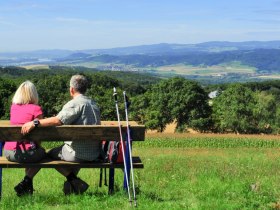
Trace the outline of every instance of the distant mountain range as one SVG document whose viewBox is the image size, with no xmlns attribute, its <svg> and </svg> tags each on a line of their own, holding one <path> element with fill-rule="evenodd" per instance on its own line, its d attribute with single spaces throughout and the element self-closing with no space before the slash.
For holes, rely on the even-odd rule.
<svg viewBox="0 0 280 210">
<path fill-rule="evenodd" d="M 76 50 L 77 51 L 69 50 L 62 50 L 58 49 L 48 50 L 24 51 L 20 52 L 10 52 L 6 53 L 4 52 L 0 52 L 0 59 L 7 58 L 31 58 L 29 57 L 38 58 L 46 58 L 48 59 L 65 57 L 75 53 L 84 53 L 94 55 L 106 54 L 113 55 L 120 55 L 143 54 L 153 55 L 170 54 L 182 54 L 188 52 L 216 52 L 238 50 L 268 49 L 280 49 L 280 40 L 278 41 L 257 41 L 237 42 L 217 41 L 207 42 L 195 44 L 170 44 L 166 43 L 147 45 L 124 47 L 105 49 L 98 49 Z"/>
<path fill-rule="evenodd" d="M 215 41 L 211 42 L 207 42 L 196 44 L 169 44 L 165 43 L 150 45 L 145 45 L 128 47 L 118 48 L 107 49 L 85 50 L 80 51 L 86 53 L 96 55 L 100 54 L 119 55 L 143 54 L 151 55 L 174 54 L 182 54 L 190 52 L 219 52 L 224 51 L 241 50 L 264 49 L 280 49 L 280 41 L 259 41 L 237 42 L 222 42 Z"/>
<path fill-rule="evenodd" d="M 280 41 L 259 41 L 237 42 L 222 42 L 215 41 L 196 44 L 171 44 L 163 43 L 159 44 L 124 47 L 105 49 L 92 49 L 72 51 L 70 50 L 38 50 L 36 51 L 0 53 L 0 65 L 5 66 L 14 65 L 19 66 L 39 64 L 54 65 L 77 65 L 84 66 L 85 64 L 96 63 L 102 65 L 105 69 L 111 65 L 128 65 L 131 67 L 151 68 L 155 67 L 180 64 L 198 66 L 211 66 L 234 62 L 239 62 L 240 64 L 250 66 L 260 72 L 267 72 L 280 73 Z"/>
</svg>

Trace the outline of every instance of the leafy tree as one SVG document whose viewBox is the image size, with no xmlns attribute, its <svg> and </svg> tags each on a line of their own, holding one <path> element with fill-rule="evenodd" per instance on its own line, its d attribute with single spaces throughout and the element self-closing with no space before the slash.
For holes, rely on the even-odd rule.
<svg viewBox="0 0 280 210">
<path fill-rule="evenodd" d="M 0 78 L 0 119 L 5 119 L 5 120 L 9 119 L 9 114 L 11 101 L 12 99 L 12 95 L 16 90 L 16 86 L 12 80 L 8 79 L 4 79 Z"/>
<path fill-rule="evenodd" d="M 153 85 L 143 96 L 139 96 L 141 100 L 137 99 L 135 100 L 139 102 L 136 106 L 137 111 L 134 108 L 134 115 L 143 120 L 147 127 L 151 129 L 157 129 L 160 133 L 165 129 L 166 125 L 174 121 L 177 123 L 176 130 L 179 131 L 183 131 L 187 125 L 199 130 L 205 130 L 207 126 L 209 126 L 210 107 L 208 105 L 208 97 L 204 90 L 195 82 L 178 77 L 166 80 L 163 80 L 157 84 Z"/>
<path fill-rule="evenodd" d="M 135 97 L 134 96 L 131 100 L 130 112 L 128 113 L 130 114 L 132 119 L 136 121 L 141 122 L 143 125 L 145 122 L 147 110 L 149 106 L 149 100 L 150 102 L 148 95 L 149 92 L 148 92 L 145 94 L 139 95 Z M 153 126 L 156 128 L 157 128 L 157 126 Z"/>
<path fill-rule="evenodd" d="M 258 127 L 258 132 L 267 133 L 271 133 L 272 131 L 275 127 L 276 114 L 277 110 L 277 106 L 275 98 L 272 94 L 267 94 L 267 93 L 263 91 L 261 92 L 256 92 L 256 94 L 257 102 L 254 111 L 255 118 L 257 129 Z"/>
<path fill-rule="evenodd" d="M 240 84 L 232 84 L 218 97 L 213 100 L 213 117 L 214 121 L 217 131 L 224 132 L 247 133 L 252 133 L 256 132 L 256 120 L 254 117 L 254 108 L 257 101 L 253 91 L 246 87 Z"/>
<path fill-rule="evenodd" d="M 56 115 L 62 108 L 63 105 L 70 99 L 69 92 L 69 85 L 70 75 L 51 75 L 53 76 L 48 76 L 35 80 L 34 82 L 38 91 L 39 97 L 39 103 L 43 108 L 44 116 L 48 117 Z"/>
<path fill-rule="evenodd" d="M 111 88 L 103 88 L 101 85 L 100 87 L 96 87 L 92 88 L 87 91 L 87 95 L 91 97 L 97 103 L 100 108 L 101 116 L 101 120 L 116 120 L 116 115 L 115 104 L 113 98 L 113 87 Z"/>
<path fill-rule="evenodd" d="M 278 104 L 276 111 L 275 122 L 273 128 L 274 133 L 279 134 L 280 132 L 280 107 Z"/>
</svg>

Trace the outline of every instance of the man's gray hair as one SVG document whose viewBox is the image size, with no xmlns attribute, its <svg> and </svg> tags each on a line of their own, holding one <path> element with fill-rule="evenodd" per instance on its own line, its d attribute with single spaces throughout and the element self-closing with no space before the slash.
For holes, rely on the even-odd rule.
<svg viewBox="0 0 280 210">
<path fill-rule="evenodd" d="M 88 86 L 88 82 L 85 76 L 81 75 L 73 75 L 71 78 L 70 83 L 70 87 L 74 88 L 74 90 L 82 94 L 84 94 L 86 91 Z"/>
</svg>

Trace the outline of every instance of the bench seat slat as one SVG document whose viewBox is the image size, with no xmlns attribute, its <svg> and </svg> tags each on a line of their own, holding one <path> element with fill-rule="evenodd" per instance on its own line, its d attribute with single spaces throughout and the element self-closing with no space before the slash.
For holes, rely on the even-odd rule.
<svg viewBox="0 0 280 210">
<path fill-rule="evenodd" d="M 20 163 L 12 162 L 7 160 L 6 157 L 0 157 L 0 167 L 5 168 L 24 168 L 28 167 L 37 168 L 57 168 L 61 167 L 68 168 L 115 168 L 124 168 L 123 163 L 113 163 L 115 164 L 105 163 L 94 162 L 78 163 L 62 161 L 56 161 L 48 159 L 45 159 L 38 163 Z M 145 167 L 144 166 L 140 158 L 141 157 L 133 157 L 133 167 L 141 169 Z"/>
</svg>

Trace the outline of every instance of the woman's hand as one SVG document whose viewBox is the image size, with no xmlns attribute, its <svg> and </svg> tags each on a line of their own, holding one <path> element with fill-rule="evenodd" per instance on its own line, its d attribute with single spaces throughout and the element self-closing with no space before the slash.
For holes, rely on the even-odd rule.
<svg viewBox="0 0 280 210">
<path fill-rule="evenodd" d="M 28 134 L 31 130 L 35 128 L 35 126 L 33 122 L 34 121 L 31 121 L 26 123 L 22 126 L 21 131 L 21 133 L 24 135 Z"/>
</svg>

